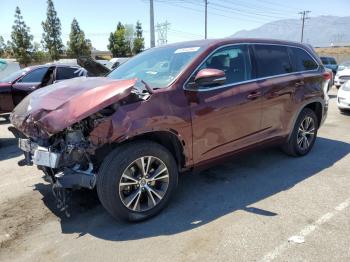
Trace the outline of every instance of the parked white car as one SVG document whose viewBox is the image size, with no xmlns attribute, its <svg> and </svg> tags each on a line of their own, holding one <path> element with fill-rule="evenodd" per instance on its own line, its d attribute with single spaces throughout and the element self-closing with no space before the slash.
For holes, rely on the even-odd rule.
<svg viewBox="0 0 350 262">
<path fill-rule="evenodd" d="M 350 61 L 345 61 L 347 62 L 342 62 L 340 65 L 339 63 L 338 70 L 339 71 L 346 69 L 350 69 Z"/>
<path fill-rule="evenodd" d="M 334 81 L 334 85 L 338 88 L 342 85 L 347 81 L 350 80 L 350 68 L 346 68 L 342 70 L 340 70 L 338 71 L 335 77 Z"/>
<path fill-rule="evenodd" d="M 2 59 L 0 59 L 0 79 L 4 78 L 16 71 L 20 70 L 20 67 L 18 62 L 10 60 Z"/>
<path fill-rule="evenodd" d="M 337 98 L 337 105 L 340 111 L 342 111 L 342 112 L 350 110 L 350 81 L 346 81 L 340 88 L 338 91 Z"/>
</svg>

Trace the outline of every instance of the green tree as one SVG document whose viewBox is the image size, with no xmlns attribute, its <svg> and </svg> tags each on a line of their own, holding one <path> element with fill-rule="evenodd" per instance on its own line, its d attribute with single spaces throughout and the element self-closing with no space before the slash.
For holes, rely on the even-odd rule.
<svg viewBox="0 0 350 262">
<path fill-rule="evenodd" d="M 137 20 L 136 27 L 136 31 L 135 36 L 136 36 L 133 41 L 133 50 L 132 50 L 134 55 L 139 53 L 143 51 L 144 49 L 144 40 L 143 35 L 142 24 L 138 21 Z"/>
<path fill-rule="evenodd" d="M 83 30 L 81 30 L 79 25 L 76 19 L 74 18 L 71 25 L 71 31 L 69 36 L 69 40 L 67 43 L 68 48 L 67 53 L 68 56 L 78 58 L 76 57 L 82 56 L 91 55 L 91 51 L 92 47 L 91 41 L 89 39 L 85 39 L 85 35 Z"/>
<path fill-rule="evenodd" d="M 35 63 L 43 63 L 48 62 L 52 59 L 51 58 L 50 54 L 46 52 L 40 48 L 40 44 L 36 42 L 34 42 L 32 53 L 32 57 Z"/>
<path fill-rule="evenodd" d="M 7 41 L 7 44 L 5 46 L 5 54 L 4 56 L 8 58 L 14 57 L 13 48 L 12 50 L 12 45 L 11 41 Z"/>
<path fill-rule="evenodd" d="M 114 58 L 115 57 L 124 57 L 128 56 L 129 53 L 130 55 L 130 45 L 129 45 L 127 40 L 126 39 L 126 31 L 125 26 L 120 23 L 122 22 L 118 22 L 117 28 L 115 32 L 110 34 L 109 41 L 108 49 L 112 52 Z"/>
<path fill-rule="evenodd" d="M 43 40 L 42 42 L 45 49 L 47 49 L 50 56 L 52 60 L 58 60 L 63 51 L 63 46 L 61 38 L 61 25 L 60 20 L 57 16 L 57 13 L 54 7 L 52 0 L 47 0 L 47 16 L 46 20 L 42 22 L 42 26 L 44 32 L 42 36 Z"/>
<path fill-rule="evenodd" d="M 12 28 L 13 30 L 11 34 L 12 43 L 11 41 L 11 43 L 13 52 L 15 57 L 20 64 L 26 65 L 31 62 L 31 58 L 32 44 L 33 37 L 30 33 L 30 28 L 26 26 L 25 22 L 23 21 L 23 17 L 19 8 L 20 7 L 16 7 L 15 14 L 15 19 L 14 24 Z"/>
<path fill-rule="evenodd" d="M 6 45 L 4 40 L 2 36 L 0 36 L 0 57 L 4 57 L 5 55 L 6 49 Z"/>
</svg>

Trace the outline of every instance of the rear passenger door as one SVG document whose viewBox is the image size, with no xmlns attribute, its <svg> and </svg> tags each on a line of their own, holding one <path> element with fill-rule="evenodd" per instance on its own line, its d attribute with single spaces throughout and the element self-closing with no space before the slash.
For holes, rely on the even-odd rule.
<svg viewBox="0 0 350 262">
<path fill-rule="evenodd" d="M 292 63 L 289 56 L 288 47 L 279 45 L 267 44 L 255 44 L 254 48 L 255 64 L 257 72 L 258 84 L 260 86 L 262 93 L 262 120 L 261 124 L 265 134 L 264 139 L 268 139 L 277 136 L 284 135 L 286 132 L 286 127 L 288 124 L 288 119 L 290 119 L 293 114 L 293 95 L 297 87 L 303 85 L 303 78 L 302 74 L 293 74 Z"/>
</svg>

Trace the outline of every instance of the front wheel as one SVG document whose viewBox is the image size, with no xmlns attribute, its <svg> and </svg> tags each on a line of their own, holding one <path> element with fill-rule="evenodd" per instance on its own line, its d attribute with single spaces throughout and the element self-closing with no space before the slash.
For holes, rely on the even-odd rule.
<svg viewBox="0 0 350 262">
<path fill-rule="evenodd" d="M 172 155 L 166 148 L 159 144 L 148 141 L 136 141 L 119 147 L 112 151 L 103 162 L 99 171 L 97 179 L 97 190 L 99 198 L 102 204 L 111 215 L 115 218 L 130 221 L 140 221 L 152 217 L 162 210 L 168 202 L 177 185 L 178 179 L 178 172 L 176 163 Z"/>
<path fill-rule="evenodd" d="M 313 110 L 308 108 L 304 108 L 299 115 L 292 132 L 286 144 L 282 147 L 283 151 L 292 156 L 303 156 L 307 154 L 311 150 L 313 146 L 317 136 L 318 126 L 318 120 L 316 115 Z"/>
</svg>

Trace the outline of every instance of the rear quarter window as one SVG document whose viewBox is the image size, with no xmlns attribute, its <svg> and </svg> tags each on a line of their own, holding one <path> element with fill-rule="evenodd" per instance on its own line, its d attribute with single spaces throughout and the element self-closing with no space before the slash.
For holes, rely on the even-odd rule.
<svg viewBox="0 0 350 262">
<path fill-rule="evenodd" d="M 293 71 L 297 72 L 306 71 L 315 70 L 318 68 L 318 64 L 315 61 L 311 56 L 310 54 L 309 54 L 304 50 L 300 48 L 297 48 L 291 47 L 290 50 L 293 63 L 294 70 Z"/>
<path fill-rule="evenodd" d="M 258 78 L 271 76 L 280 75 L 292 72 L 292 68 L 288 53 L 287 47 L 283 46 L 273 45 L 254 45 L 254 51 L 257 68 L 257 74 Z"/>
</svg>

